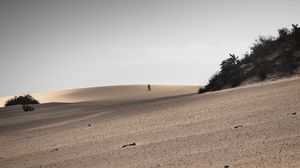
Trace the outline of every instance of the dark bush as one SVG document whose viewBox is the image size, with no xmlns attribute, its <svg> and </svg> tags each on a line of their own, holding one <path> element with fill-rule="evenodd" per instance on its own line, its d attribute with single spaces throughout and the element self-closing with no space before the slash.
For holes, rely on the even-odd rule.
<svg viewBox="0 0 300 168">
<path fill-rule="evenodd" d="M 282 29 L 278 29 L 278 33 L 279 35 L 278 39 L 281 40 L 285 40 L 286 38 L 289 34 L 289 29 L 285 28 L 280 28 Z"/>
<path fill-rule="evenodd" d="M 198 94 L 201 94 L 206 92 L 205 88 L 200 87 L 198 91 Z"/>
<path fill-rule="evenodd" d="M 231 87 L 235 87 L 240 85 L 242 82 L 243 81 L 245 80 L 246 76 L 243 72 L 237 72 L 237 74 L 231 77 L 230 81 L 229 81 L 231 85 Z"/>
<path fill-rule="evenodd" d="M 295 57 L 292 52 L 288 50 L 288 51 L 283 52 L 282 55 L 282 64 L 281 68 L 283 73 L 287 73 L 292 74 L 293 70 L 295 70 L 296 69 L 298 65 L 297 66 L 297 61 Z"/>
<path fill-rule="evenodd" d="M 248 53 L 244 54 L 244 56 L 240 61 L 241 64 L 248 64 L 252 62 L 253 60 L 253 59 L 249 53 L 247 52 Z"/>
<path fill-rule="evenodd" d="M 292 33 L 296 33 L 300 31 L 300 27 L 299 29 L 298 24 L 292 24 Z"/>
<path fill-rule="evenodd" d="M 39 101 L 35 99 L 35 98 L 28 94 L 26 95 L 20 96 L 16 96 L 6 101 L 5 106 L 21 105 L 35 104 L 39 104 Z"/>
<path fill-rule="evenodd" d="M 295 48 L 298 49 L 300 48 L 300 31 L 296 33 L 298 34 L 295 35 Z"/>
<path fill-rule="evenodd" d="M 265 80 L 267 77 L 267 73 L 265 69 L 261 67 L 259 67 L 258 70 L 258 75 L 260 79 L 261 80 Z"/>
<path fill-rule="evenodd" d="M 221 70 L 213 75 L 209 80 L 208 84 L 203 88 L 199 89 L 198 93 L 203 93 L 209 91 L 213 91 L 220 90 L 224 88 L 233 87 L 239 86 L 243 81 L 249 78 L 254 76 L 258 76 L 262 80 L 266 79 L 270 73 L 276 73 L 284 75 L 293 73 L 298 66 L 297 58 L 293 54 L 297 48 L 300 48 L 300 29 L 297 24 L 293 24 L 292 29 L 282 28 L 278 30 L 279 36 L 276 38 L 272 36 L 260 36 L 258 38 L 250 49 L 250 53 L 247 52 L 241 60 L 238 59 L 238 57 L 231 53 L 229 58 L 222 61 L 220 65 Z M 281 55 L 273 55 L 278 52 L 282 52 Z"/>
<path fill-rule="evenodd" d="M 23 104 L 22 107 L 25 112 L 28 111 L 33 111 L 34 110 L 33 106 L 27 104 Z"/>
<path fill-rule="evenodd" d="M 271 62 L 264 60 L 262 61 L 256 65 L 255 69 L 256 71 L 256 75 L 258 75 L 260 79 L 261 80 L 265 80 L 267 78 L 267 74 L 270 73 L 274 72 L 273 71 L 273 69 L 272 62 Z"/>
<path fill-rule="evenodd" d="M 295 43 L 295 47 L 296 49 L 300 48 L 300 27 L 298 27 L 298 24 L 292 24 L 292 36 L 294 37 Z"/>
<path fill-rule="evenodd" d="M 204 90 L 207 91 L 212 91 L 221 90 L 224 86 L 224 81 L 221 72 L 218 72 L 216 73 L 210 78 L 208 83 L 205 87 Z"/>
<path fill-rule="evenodd" d="M 275 49 L 277 47 L 275 42 L 276 38 L 272 36 L 259 36 L 259 38 L 254 41 L 256 42 L 252 44 L 254 45 L 250 48 L 251 50 L 251 52 L 248 59 L 251 59 L 252 62 L 255 58 L 258 58 L 263 57 L 263 56 L 271 53 L 273 49 Z"/>
</svg>

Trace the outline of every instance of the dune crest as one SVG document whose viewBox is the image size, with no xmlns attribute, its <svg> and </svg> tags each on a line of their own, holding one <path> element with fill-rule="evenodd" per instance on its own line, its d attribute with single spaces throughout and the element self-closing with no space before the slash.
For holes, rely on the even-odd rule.
<svg viewBox="0 0 300 168">
<path fill-rule="evenodd" d="M 178 95 L 196 93 L 200 86 L 171 85 L 151 85 L 151 91 L 148 91 L 147 85 L 122 85 L 118 86 L 111 86 L 97 87 L 74 89 L 50 92 L 31 94 L 42 103 L 59 102 L 69 103 L 80 102 L 92 101 L 103 102 L 109 102 L 137 100 L 142 100 L 163 97 L 174 96 Z M 5 101 L 13 96 L 7 96 L 5 97 L 0 97 L 0 106 L 4 106 Z"/>
</svg>

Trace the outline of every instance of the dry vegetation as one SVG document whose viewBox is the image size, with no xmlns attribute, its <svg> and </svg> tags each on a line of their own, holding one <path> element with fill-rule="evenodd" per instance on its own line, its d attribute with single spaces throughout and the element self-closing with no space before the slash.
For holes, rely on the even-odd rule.
<svg viewBox="0 0 300 168">
<path fill-rule="evenodd" d="M 300 28 L 296 25 L 292 24 L 292 29 L 283 28 L 278 30 L 279 35 L 277 38 L 273 37 L 268 37 L 260 36 L 253 45 L 250 53 L 246 53 L 242 59 L 238 59 L 236 55 L 230 53 L 230 58 L 225 60 L 220 64 L 221 70 L 213 75 L 210 79 L 208 84 L 203 88 L 199 88 L 199 93 L 203 93 L 209 91 L 214 91 L 219 90 L 230 87 L 234 87 L 238 86 L 243 82 L 253 77 L 259 77 L 260 80 L 264 80 L 271 76 L 281 77 L 293 74 L 298 72 L 297 68 L 299 67 L 300 63 Z"/>
</svg>

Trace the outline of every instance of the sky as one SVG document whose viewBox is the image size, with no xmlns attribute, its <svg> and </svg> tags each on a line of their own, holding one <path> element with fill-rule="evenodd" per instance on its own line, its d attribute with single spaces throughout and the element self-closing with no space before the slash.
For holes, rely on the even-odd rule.
<svg viewBox="0 0 300 168">
<path fill-rule="evenodd" d="M 233 53 L 241 57 L 251 46 L 258 35 L 270 35 L 277 36 L 277 29 L 284 27 L 289 27 L 293 24 L 300 23 L 300 1 L 296 0 L 179 0 L 42 0 L 0 0 L 0 96 L 14 95 L 18 94 L 100 86 L 132 84 L 170 84 L 193 85 L 205 85 L 212 74 L 219 70 L 219 65 L 222 60 L 228 57 L 229 53 Z"/>
</svg>

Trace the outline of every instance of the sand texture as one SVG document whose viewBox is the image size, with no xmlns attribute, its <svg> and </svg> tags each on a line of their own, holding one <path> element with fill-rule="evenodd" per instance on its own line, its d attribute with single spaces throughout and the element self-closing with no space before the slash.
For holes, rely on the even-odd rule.
<svg viewBox="0 0 300 168">
<path fill-rule="evenodd" d="M 178 95 L 196 93 L 200 86 L 170 85 L 151 85 L 151 92 L 148 91 L 147 85 L 122 85 L 120 86 L 113 86 L 97 87 L 74 89 L 51 92 L 40 93 L 32 94 L 34 97 L 42 103 L 58 102 L 71 103 L 78 102 L 97 101 L 99 105 L 99 103 L 104 103 L 106 104 L 110 102 L 113 103 L 136 100 L 142 100 L 163 97 L 173 96 Z M 6 96 L 4 97 L 0 97 L 0 107 L 3 107 L 6 101 L 13 96 Z"/>
<path fill-rule="evenodd" d="M 147 97 L 146 93 L 141 93 L 134 88 L 130 92 L 134 92 L 134 96 L 129 96 L 130 102 L 125 96 L 121 99 L 117 96 L 107 95 L 107 101 L 102 101 L 92 96 L 93 92 L 80 92 L 83 102 L 73 103 L 48 103 L 35 106 L 35 111 L 29 112 L 23 112 L 19 106 L 0 108 L 0 168 L 19 167 L 58 167 L 81 168 L 85 167 L 106 168 L 223 168 L 227 166 L 231 168 L 300 168 L 300 77 L 293 78 L 256 84 L 247 86 L 199 95 L 195 94 L 163 98 L 157 97 L 175 95 L 176 89 L 163 94 L 153 88 L 153 95 Z M 115 87 L 116 95 L 120 92 Z"/>
</svg>

